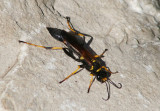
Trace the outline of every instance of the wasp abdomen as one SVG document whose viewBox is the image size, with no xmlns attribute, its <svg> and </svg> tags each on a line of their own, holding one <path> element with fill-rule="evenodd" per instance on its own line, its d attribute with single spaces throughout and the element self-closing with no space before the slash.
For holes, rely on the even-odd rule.
<svg viewBox="0 0 160 111">
<path fill-rule="evenodd" d="M 63 42 L 62 30 L 60 29 L 47 27 L 47 29 L 52 36 L 53 37 L 57 40 L 61 42 Z"/>
</svg>

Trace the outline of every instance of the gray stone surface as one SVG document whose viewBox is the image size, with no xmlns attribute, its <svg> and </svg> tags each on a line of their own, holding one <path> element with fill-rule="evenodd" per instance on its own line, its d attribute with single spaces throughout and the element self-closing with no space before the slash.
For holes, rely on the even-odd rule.
<svg viewBox="0 0 160 111">
<path fill-rule="evenodd" d="M 160 111 L 160 30 L 160 4 L 159 0 L 87 0 L 0 0 L 0 111 L 136 111 Z M 40 45 L 51 46 L 63 46 L 63 44 L 54 40 L 48 32 L 46 27 L 50 27 L 62 29 L 69 31 L 66 21 L 62 16 L 70 16 L 72 23 L 77 30 L 92 35 L 94 39 L 91 46 L 99 55 L 106 47 L 108 51 L 103 59 L 113 72 L 114 71 L 118 70 L 119 74 L 112 75 L 111 79 L 117 83 L 119 82 L 123 84 L 122 89 L 118 89 L 112 86 L 111 87 L 111 99 L 103 102 L 102 97 L 107 97 L 106 89 L 105 85 L 95 81 L 89 94 L 87 93 L 90 77 L 88 72 L 84 70 L 69 79 L 62 84 L 57 83 L 75 70 L 79 63 L 76 62 L 64 54 L 63 51 L 47 50 L 23 44 L 19 44 L 18 39 Z"/>
</svg>

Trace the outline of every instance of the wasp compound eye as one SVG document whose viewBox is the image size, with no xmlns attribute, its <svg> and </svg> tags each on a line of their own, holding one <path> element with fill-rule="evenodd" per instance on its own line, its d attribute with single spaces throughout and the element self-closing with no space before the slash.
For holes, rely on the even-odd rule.
<svg viewBox="0 0 160 111">
<path fill-rule="evenodd" d="M 62 30 L 55 28 L 53 28 L 47 27 L 47 29 L 52 36 L 53 37 L 57 40 L 62 42 L 63 40 L 63 38 L 61 34 Z"/>
</svg>

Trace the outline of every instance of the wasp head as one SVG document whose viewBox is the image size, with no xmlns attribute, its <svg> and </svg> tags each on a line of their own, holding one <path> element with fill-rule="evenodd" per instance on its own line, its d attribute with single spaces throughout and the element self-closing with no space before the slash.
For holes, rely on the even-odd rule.
<svg viewBox="0 0 160 111">
<path fill-rule="evenodd" d="M 105 70 L 101 69 L 97 74 L 97 80 L 101 82 L 102 83 L 103 83 L 108 80 L 108 79 L 111 75 L 111 73 Z"/>
</svg>

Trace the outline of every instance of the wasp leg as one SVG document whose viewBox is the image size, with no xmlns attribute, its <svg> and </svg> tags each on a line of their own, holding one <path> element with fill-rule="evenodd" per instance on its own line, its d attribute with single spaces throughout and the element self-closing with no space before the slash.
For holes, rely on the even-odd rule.
<svg viewBox="0 0 160 111">
<path fill-rule="evenodd" d="M 90 45 L 93 40 L 93 37 L 89 35 L 84 35 L 90 37 L 90 39 L 87 43 L 88 47 Z"/>
<path fill-rule="evenodd" d="M 78 71 L 81 67 L 82 66 L 78 66 L 78 68 L 73 72 L 69 75 L 63 80 L 58 83 L 60 83 L 64 82 L 64 81 L 73 75 L 78 72 Z"/>
<path fill-rule="evenodd" d="M 116 72 L 112 72 L 112 74 L 115 74 L 119 72 L 117 70 Z"/>
<path fill-rule="evenodd" d="M 65 48 L 61 47 L 48 47 L 37 45 L 30 43 L 22 41 L 19 40 L 19 43 L 23 43 L 37 47 L 48 49 L 56 50 L 63 49 Z"/>
<path fill-rule="evenodd" d="M 95 76 L 93 80 L 93 74 L 89 74 L 91 75 L 91 78 L 88 90 L 87 92 L 89 93 L 91 86 L 95 80 Z"/>
<path fill-rule="evenodd" d="M 115 74 L 119 72 L 118 71 L 114 72 L 111 72 L 109 67 L 102 66 L 102 68 L 104 68 L 107 72 L 108 70 L 111 74 Z"/>
<path fill-rule="evenodd" d="M 73 55 L 73 51 L 67 48 L 63 48 L 64 53 L 73 59 L 78 62 L 81 62 L 81 60 L 76 58 L 74 54 Z"/>
<path fill-rule="evenodd" d="M 104 53 L 109 49 L 105 49 L 102 54 L 93 56 L 96 58 L 100 57 L 99 58 L 103 57 Z"/>
<path fill-rule="evenodd" d="M 105 49 L 102 54 L 99 55 L 99 57 L 102 57 L 104 54 L 108 49 Z"/>
<path fill-rule="evenodd" d="M 70 21 L 70 17 L 66 17 L 68 26 L 70 30 L 80 36 L 85 36 L 85 35 L 74 29 L 74 28 Z"/>
<path fill-rule="evenodd" d="M 115 73 L 119 73 L 117 72 L 111 72 L 109 68 L 108 70 L 107 67 L 103 66 L 100 68 L 104 68 L 104 69 L 112 74 Z"/>
<path fill-rule="evenodd" d="M 91 41 L 92 43 L 93 37 L 92 36 L 87 34 L 81 33 L 75 29 L 70 21 L 70 17 L 66 17 L 68 26 L 70 30 L 80 36 L 83 36 L 84 38 L 84 42 L 85 40 L 85 36 L 87 36 L 91 38 L 88 42 L 87 45 L 90 45 Z"/>
</svg>

